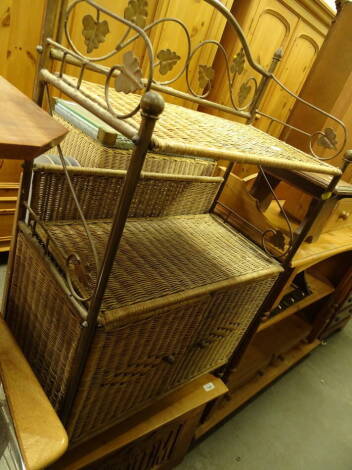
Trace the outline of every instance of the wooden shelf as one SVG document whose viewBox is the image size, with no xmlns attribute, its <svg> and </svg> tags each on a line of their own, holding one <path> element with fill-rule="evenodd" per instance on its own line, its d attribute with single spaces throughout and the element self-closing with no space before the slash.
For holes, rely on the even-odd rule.
<svg viewBox="0 0 352 470">
<path fill-rule="evenodd" d="M 311 294 L 289 307 L 281 313 L 274 316 L 265 321 L 259 326 L 258 331 L 261 331 L 274 325 L 281 321 L 282 321 L 299 311 L 320 300 L 333 292 L 335 288 L 327 279 L 323 279 L 317 277 L 311 273 L 307 272 L 306 275 L 306 279 L 309 286 L 313 293 Z"/>
<path fill-rule="evenodd" d="M 2 105 L 2 111 L 0 117 L 0 150 L 1 158 L 8 159 L 32 160 L 36 157 L 52 147 L 60 143 L 67 133 L 67 129 L 52 118 L 47 113 L 21 92 L 2 77 L 0 77 L 0 86 Z"/>
<path fill-rule="evenodd" d="M 205 422 L 198 427 L 196 434 L 196 439 L 198 439 L 232 413 L 237 410 L 262 390 L 272 383 L 276 379 L 286 372 L 306 356 L 313 350 L 320 345 L 320 341 L 317 340 L 312 343 L 299 345 L 294 348 L 275 364 L 269 366 L 262 375 L 257 375 L 250 381 L 238 389 L 221 400 L 218 405 L 214 408 L 209 417 Z"/>
</svg>

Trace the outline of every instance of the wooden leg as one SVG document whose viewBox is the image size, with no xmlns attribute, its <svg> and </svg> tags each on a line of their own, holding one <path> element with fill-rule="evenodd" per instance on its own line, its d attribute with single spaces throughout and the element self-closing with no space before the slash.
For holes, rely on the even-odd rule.
<svg viewBox="0 0 352 470">
<path fill-rule="evenodd" d="M 313 225 L 310 231 L 308 236 L 305 241 L 309 243 L 312 243 L 317 241 L 323 230 L 327 220 L 336 206 L 338 202 L 338 198 L 330 198 L 325 202 L 320 211 L 318 216 L 316 217 Z M 313 199 L 309 207 L 306 218 L 309 218 L 314 211 L 317 201 Z"/>
<path fill-rule="evenodd" d="M 253 196 L 257 201 L 257 205 L 260 210 L 264 212 L 268 208 L 270 204 L 273 199 L 272 193 L 264 177 L 261 172 L 259 172 L 250 192 L 251 196 Z M 280 180 L 273 176 L 269 174 L 265 174 L 267 179 L 274 190 L 279 184 Z"/>
</svg>

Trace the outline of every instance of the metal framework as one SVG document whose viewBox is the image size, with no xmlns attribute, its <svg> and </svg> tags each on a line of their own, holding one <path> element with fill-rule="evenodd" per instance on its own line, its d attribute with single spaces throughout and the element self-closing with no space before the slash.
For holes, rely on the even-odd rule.
<svg viewBox="0 0 352 470">
<path fill-rule="evenodd" d="M 42 106 L 49 84 L 67 95 L 133 141 L 135 145 L 131 161 L 116 210 L 111 231 L 103 259 L 98 259 L 92 238 L 72 186 L 70 186 L 96 260 L 97 282 L 89 297 L 83 298 L 75 291 L 70 278 L 70 270 L 81 264 L 78 256 L 73 253 L 67 259 L 66 281 L 75 304 L 90 302 L 87 315 L 82 315 L 82 333 L 75 360 L 75 368 L 61 415 L 64 423 L 68 420 L 96 328 L 98 315 L 113 263 L 116 257 L 131 203 L 147 152 L 151 148 L 154 126 L 165 104 L 157 92 L 161 92 L 234 115 L 245 118 L 248 124 L 252 123 L 257 113 L 276 121 L 285 126 L 292 127 L 261 112 L 258 108 L 269 83 L 273 82 L 296 99 L 331 119 L 342 130 L 343 140 L 337 148 L 335 131 L 330 128 L 310 135 L 301 129 L 295 129 L 308 137 L 312 154 L 318 158 L 312 147 L 315 141 L 321 148 L 335 149 L 335 154 L 331 158 L 339 154 L 346 144 L 347 132 L 345 125 L 338 119 L 303 100 L 289 91 L 273 74 L 282 56 L 281 49 L 275 53 L 271 66 L 267 71 L 255 61 L 241 27 L 228 9 L 218 0 L 203 0 L 225 17 L 241 45 L 237 54 L 231 59 L 220 42 L 210 39 L 205 40 L 194 46 L 189 31 L 183 22 L 175 18 L 161 18 L 147 25 L 147 2 L 143 0 L 127 0 L 123 18 L 117 15 L 92 0 L 75 0 L 67 7 L 67 0 L 48 0 L 42 42 L 38 49 L 41 55 L 37 77 L 35 98 Z M 198 89 L 194 90 L 189 77 L 195 55 L 202 48 L 209 45 L 216 48 L 226 62 L 227 84 L 231 106 L 219 105 L 208 100 L 216 71 L 206 64 L 198 66 Z M 172 23 L 177 25 L 187 44 L 187 54 L 183 59 L 174 51 L 166 49 L 155 52 L 148 35 L 156 27 L 163 23 Z M 33 232 L 40 221 L 30 208 L 29 194 L 32 168 L 28 161 L 24 167 L 23 183 L 20 196 L 18 220 L 24 222 L 28 216 Z M 86 70 L 92 70 L 105 77 L 105 107 L 91 96 L 85 96 L 81 89 Z M 85 15 L 81 20 L 85 52 L 71 38 L 69 25 L 74 12 L 78 12 L 79 4 L 90 5 L 94 14 Z M 140 92 L 141 96 L 140 102 L 129 111 L 117 109 L 109 98 L 112 83 L 117 92 L 128 93 Z M 114 49 L 103 55 L 93 56 L 110 32 L 112 23 L 118 23 L 121 33 Z M 143 75 L 139 60 L 132 51 L 123 52 L 138 39 L 142 40 L 146 50 L 145 59 L 148 64 L 146 78 Z M 287 219 L 291 236 L 289 246 L 281 256 L 287 255 L 285 260 L 290 260 L 312 225 L 310 221 L 299 236 L 293 241 L 292 230 Z M 75 87 L 65 76 L 65 68 L 69 63 L 79 68 L 79 76 Z M 184 74 L 189 91 L 181 92 L 170 87 Z M 241 82 L 246 62 L 259 75 L 260 81 L 255 75 Z M 109 69 L 99 63 L 112 57 L 120 55 L 119 62 Z M 142 121 L 138 130 L 131 125 L 129 119 L 141 111 Z M 55 73 L 50 71 L 51 60 L 60 61 L 59 71 Z M 59 153 L 69 184 L 71 180 L 60 148 Z M 332 179 L 328 190 L 332 192 L 340 178 L 340 174 Z M 155 70 L 168 77 L 163 81 L 158 81 L 154 78 Z M 174 66 L 182 61 L 183 65 L 178 73 L 171 77 Z M 224 185 L 232 167 L 230 162 L 225 175 Z M 263 232 L 262 237 L 264 250 L 268 233 Z M 61 39 L 63 32 L 68 46 L 63 45 Z M 277 200 L 273 189 L 267 181 L 270 190 Z M 56 243 L 48 236 L 47 243 Z M 236 97 L 234 91 L 235 87 L 239 90 Z"/>
</svg>

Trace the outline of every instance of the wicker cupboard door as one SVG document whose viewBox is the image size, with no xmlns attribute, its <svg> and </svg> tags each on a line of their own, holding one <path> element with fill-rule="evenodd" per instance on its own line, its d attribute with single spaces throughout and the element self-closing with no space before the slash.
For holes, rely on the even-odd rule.
<svg viewBox="0 0 352 470">
<path fill-rule="evenodd" d="M 191 301 L 183 302 L 156 311 L 148 318 L 137 320 L 119 328 L 114 328 L 109 331 L 101 328 L 96 335 L 76 400 L 69 426 L 69 434 L 74 442 L 80 439 L 81 434 L 86 439 L 91 434 L 100 432 L 142 408 L 153 399 L 170 389 L 171 385 L 164 387 L 178 362 L 189 347 L 200 325 L 209 302 L 209 295 Z"/>
<path fill-rule="evenodd" d="M 231 291 L 214 293 L 206 313 L 206 317 L 192 344 L 180 362 L 174 376 L 169 379 L 174 384 L 181 384 L 208 371 L 213 371 L 226 363 L 238 345 L 249 325 L 274 282 L 274 278 L 269 278 L 253 283 L 236 287 Z"/>
</svg>

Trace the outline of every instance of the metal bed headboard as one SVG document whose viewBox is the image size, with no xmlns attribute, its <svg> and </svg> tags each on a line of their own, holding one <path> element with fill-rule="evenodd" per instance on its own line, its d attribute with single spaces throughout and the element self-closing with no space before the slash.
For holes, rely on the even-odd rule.
<svg viewBox="0 0 352 470">
<path fill-rule="evenodd" d="M 300 133 L 306 136 L 311 154 L 317 158 L 325 160 L 333 159 L 341 153 L 347 143 L 347 128 L 341 120 L 306 101 L 288 89 L 274 74 L 275 70 L 283 55 L 281 48 L 275 52 L 270 66 L 267 70 L 257 63 L 252 54 L 247 40 L 241 27 L 234 16 L 220 0 L 203 0 L 223 16 L 234 34 L 234 39 L 239 41 L 240 49 L 232 60 L 219 40 L 206 39 L 195 45 L 192 44 L 190 32 L 184 22 L 177 18 L 159 18 L 147 25 L 148 4 L 146 0 L 127 0 L 123 18 L 91 0 L 73 0 L 66 9 L 67 0 L 63 2 L 60 24 L 56 41 L 51 38 L 50 29 L 43 36 L 43 42 L 39 49 L 45 56 L 60 61 L 59 78 L 63 77 L 66 64 L 76 65 L 80 69 L 77 85 L 79 90 L 87 68 L 105 76 L 105 96 L 107 108 L 111 115 L 119 120 L 122 133 L 128 133 L 126 127 L 121 124 L 121 120 L 127 119 L 138 112 L 140 105 L 126 113 L 122 113 L 111 104 L 109 94 L 110 87 L 114 78 L 116 91 L 127 93 L 136 92 L 144 94 L 151 89 L 210 108 L 244 118 L 248 124 L 252 123 L 257 115 L 262 116 Z M 310 134 L 303 129 L 295 127 L 261 111 L 260 105 L 268 85 L 273 82 L 296 100 L 332 120 L 342 133 L 341 143 L 337 142 L 336 131 L 330 127 Z M 225 62 L 226 82 L 230 105 L 226 106 L 208 99 L 216 72 L 210 64 L 198 64 L 198 91 L 194 90 L 189 77 L 195 55 L 202 48 L 209 45 L 214 46 Z M 185 57 L 180 57 L 177 52 L 170 49 L 155 51 L 149 36 L 157 26 L 171 23 L 179 25 L 180 37 L 184 38 L 187 52 Z M 108 34 L 116 29 L 125 29 L 112 50 L 102 55 L 93 56 L 105 41 Z M 138 58 L 131 49 L 125 52 L 128 47 L 133 45 L 139 38 L 144 43 L 148 65 L 145 78 Z M 74 42 L 70 33 L 70 22 L 74 12 L 76 24 L 81 24 L 85 50 Z M 183 75 L 187 85 L 187 92 L 177 90 L 171 86 Z M 259 74 L 259 80 L 255 74 L 241 82 L 246 61 L 250 69 Z M 315 144 L 323 150 L 329 149 L 335 152 L 326 157 L 319 156 L 313 148 Z M 91 7 L 94 14 L 81 15 L 78 8 L 81 3 Z M 115 56 L 119 63 L 108 68 L 100 63 Z M 49 1 L 47 15 L 49 21 L 58 5 Z M 160 82 L 154 78 L 156 69 L 166 79 Z M 173 68 L 181 63 L 183 64 L 178 72 L 172 77 Z M 61 39 L 64 36 L 68 46 L 63 45 Z M 42 73 L 42 78 L 49 80 L 50 76 Z M 236 87 L 237 96 L 233 93 Z M 185 0 L 177 0 L 186 4 Z"/>
</svg>

